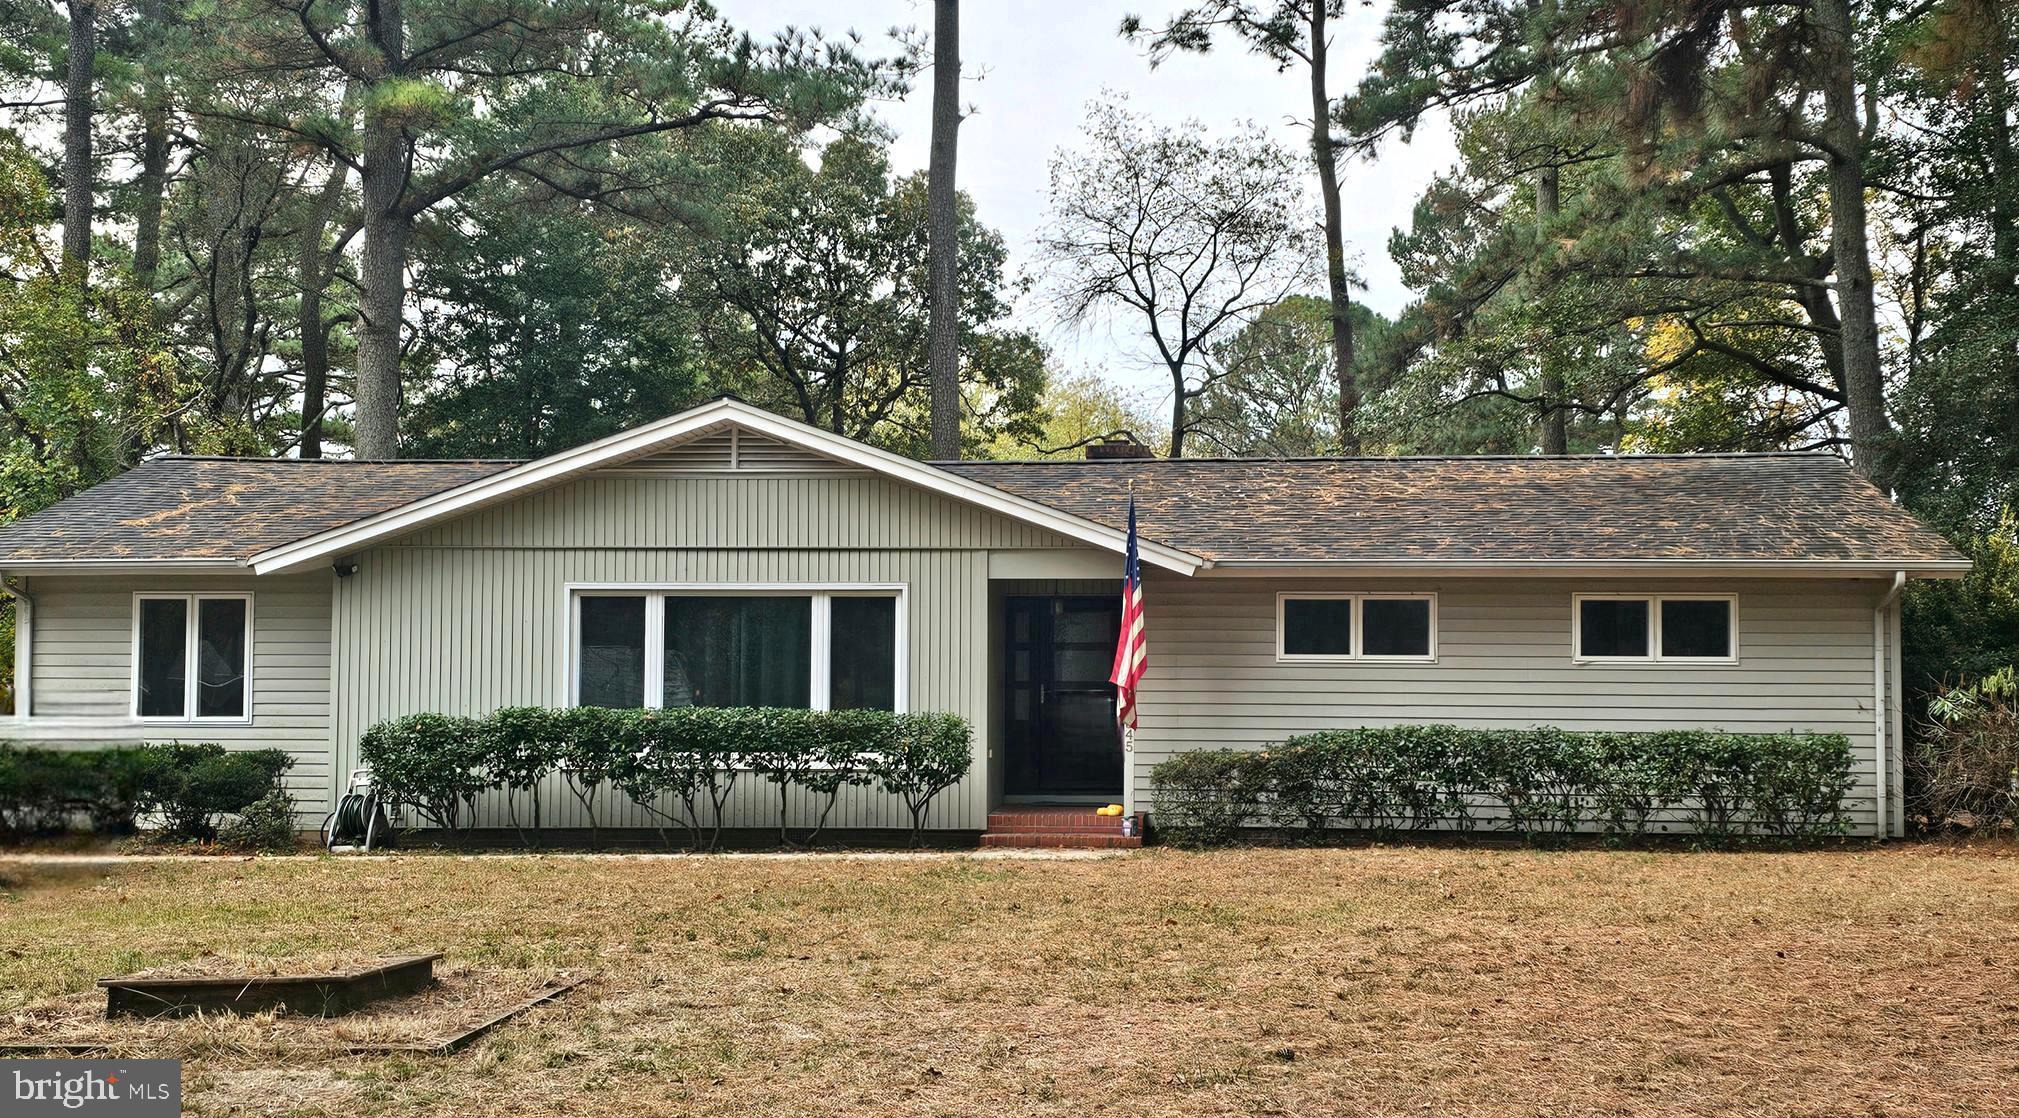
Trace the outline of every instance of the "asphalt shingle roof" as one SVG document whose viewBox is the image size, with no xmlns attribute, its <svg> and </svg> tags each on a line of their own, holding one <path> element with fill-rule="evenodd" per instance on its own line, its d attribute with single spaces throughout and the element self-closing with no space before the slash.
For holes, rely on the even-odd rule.
<svg viewBox="0 0 2019 1118">
<path fill-rule="evenodd" d="M 1831 455 L 1790 453 L 1741 455 L 1343 459 L 1221 459 L 943 463 L 945 470 L 1117 529 L 1124 527 L 1132 481 L 1143 537 L 1216 561 L 1601 560 L 1859 561 L 1908 565 L 1962 559 L 1946 542 Z M 77 560 L 238 560 L 512 468 L 515 461 L 319 461 L 169 457 L 154 460 L 0 530 L 0 565 Z"/>
<path fill-rule="evenodd" d="M 340 460 L 252 459 L 166 457 L 150 460 L 91 489 L 0 528 L 0 564 L 88 559 L 107 560 L 177 559 L 242 560 L 270 548 L 350 523 L 515 466 L 507 461 L 428 461 L 364 462 Z"/>
<path fill-rule="evenodd" d="M 1211 560 L 1666 560 L 1943 562 L 1963 559 L 1943 539 L 1830 454 L 1771 453 L 1734 455 L 1312 459 L 1217 459 L 947 463 L 952 472 L 1115 528 L 1123 528 L 1132 481 L 1142 536 Z"/>
</svg>

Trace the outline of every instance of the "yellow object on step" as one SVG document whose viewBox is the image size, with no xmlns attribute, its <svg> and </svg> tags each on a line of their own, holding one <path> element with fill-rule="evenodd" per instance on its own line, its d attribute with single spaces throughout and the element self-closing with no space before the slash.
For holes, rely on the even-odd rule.
<svg viewBox="0 0 2019 1118">
<path fill-rule="evenodd" d="M 1124 810 L 1123 805 L 1117 804 L 1111 804 L 1097 809 L 1096 814 L 1103 816 L 1120 816 Z"/>
</svg>

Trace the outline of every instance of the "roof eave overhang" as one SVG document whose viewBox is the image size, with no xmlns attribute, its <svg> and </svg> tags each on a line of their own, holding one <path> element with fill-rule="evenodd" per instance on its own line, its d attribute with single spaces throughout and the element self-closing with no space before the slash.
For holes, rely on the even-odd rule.
<svg viewBox="0 0 2019 1118">
<path fill-rule="evenodd" d="M 1482 577 L 1527 577 L 1579 574 L 1596 577 L 1728 577 L 1887 578 L 1901 571 L 1911 578 L 1955 579 L 1963 577 L 1972 568 L 1969 560 L 1783 560 L 1693 559 L 1628 560 L 1569 559 L 1506 560 L 1420 559 L 1324 560 L 1242 560 L 1216 559 L 1198 573 L 1207 577 L 1334 577 L 1344 575 L 1367 577 L 1406 577 L 1442 573 Z"/>
<path fill-rule="evenodd" d="M 404 506 L 253 555 L 247 564 L 261 575 L 305 570 L 384 541 L 509 500 L 607 464 L 619 463 L 729 420 L 739 426 L 1095 546 L 1122 553 L 1126 548 L 1126 533 L 951 472 L 780 417 L 734 399 L 724 399 L 426 497 Z M 1189 576 L 1207 565 L 1200 556 L 1148 541 L 1138 541 L 1142 561 Z"/>
<path fill-rule="evenodd" d="M 0 560 L 0 572 L 9 575 L 92 574 L 156 572 L 232 574 L 247 572 L 247 565 L 243 560 L 225 559 L 172 558 L 132 559 L 128 558 L 79 558 L 75 559 Z"/>
</svg>

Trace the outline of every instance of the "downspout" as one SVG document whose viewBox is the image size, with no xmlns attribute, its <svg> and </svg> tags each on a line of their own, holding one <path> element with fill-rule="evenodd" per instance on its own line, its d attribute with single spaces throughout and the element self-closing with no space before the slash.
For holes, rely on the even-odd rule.
<svg viewBox="0 0 2019 1118">
<path fill-rule="evenodd" d="M 14 576 L 0 576 L 0 589 L 4 589 L 16 602 L 14 673 L 15 717 L 26 718 L 32 713 L 31 692 L 31 671 L 33 599 L 26 589 L 25 580 Z"/>
<path fill-rule="evenodd" d="M 1892 585 L 1875 608 L 1873 616 L 1873 680 L 1875 749 L 1875 838 L 1890 838 L 1891 826 L 1889 795 L 1892 776 L 1887 746 L 1890 733 L 1888 673 L 1889 612 L 1902 594 L 1906 579 L 1906 571 L 1894 571 Z"/>
</svg>

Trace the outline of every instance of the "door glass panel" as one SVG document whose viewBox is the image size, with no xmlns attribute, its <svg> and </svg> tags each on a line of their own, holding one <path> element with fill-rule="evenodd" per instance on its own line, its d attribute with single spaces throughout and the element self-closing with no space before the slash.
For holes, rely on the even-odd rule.
<svg viewBox="0 0 2019 1118">
<path fill-rule="evenodd" d="M 802 596 L 759 596 L 755 597 L 678 596 L 666 598 L 664 702 L 666 706 L 775 707 L 808 708 L 811 694 L 811 598 Z"/>
<path fill-rule="evenodd" d="M 1055 615 L 1053 639 L 1057 642 L 1067 644 L 1112 642 L 1116 635 L 1110 630 L 1113 624 L 1111 611 L 1104 609 L 1090 610 L 1069 608 Z"/>
<path fill-rule="evenodd" d="M 245 663 L 247 650 L 245 646 L 247 601 L 240 599 L 216 598 L 198 600 L 198 642 L 197 713 L 199 717 L 243 717 L 246 712 Z"/>
<path fill-rule="evenodd" d="M 580 648 L 578 678 L 579 705 L 624 708 L 644 705 L 645 599 L 641 597 L 584 596 L 580 601 Z"/>
<path fill-rule="evenodd" d="M 1072 692 L 1055 694 L 1050 702 L 1053 734 L 1044 776 L 1048 785 L 1056 791 L 1109 793 L 1121 786 L 1121 754 L 1112 693 Z"/>
<path fill-rule="evenodd" d="M 1082 684 L 1100 682 L 1109 679 L 1113 670 L 1114 654 L 1113 649 L 1097 650 L 1069 650 L 1054 651 L 1055 680 L 1062 684 Z"/>
<path fill-rule="evenodd" d="M 1580 654 L 1587 657 L 1647 657 L 1649 653 L 1649 602 L 1643 599 L 1616 600 L 1586 599 L 1579 602 Z"/>
<path fill-rule="evenodd" d="M 1388 599 L 1368 598 L 1362 601 L 1362 654 L 1369 656 L 1428 656 L 1430 651 L 1430 602 L 1425 599 Z"/>
<path fill-rule="evenodd" d="M 138 713 L 144 717 L 181 717 L 185 715 L 188 603 L 182 599 L 142 599 L 139 605 Z"/>
<path fill-rule="evenodd" d="M 830 651 L 831 709 L 861 709 L 894 710 L 896 659 L 895 642 L 896 598 L 835 596 L 831 601 L 831 628 Z"/>
</svg>

